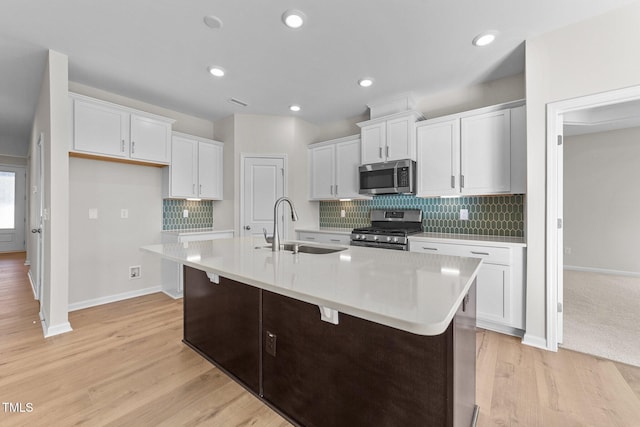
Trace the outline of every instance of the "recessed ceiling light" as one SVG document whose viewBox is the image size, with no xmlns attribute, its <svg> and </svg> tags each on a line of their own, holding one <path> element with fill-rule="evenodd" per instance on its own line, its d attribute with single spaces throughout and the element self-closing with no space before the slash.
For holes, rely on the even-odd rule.
<svg viewBox="0 0 640 427">
<path fill-rule="evenodd" d="M 362 87 L 370 87 L 373 83 L 373 79 L 369 78 L 363 78 L 359 80 L 358 79 L 358 84 Z"/>
<path fill-rule="evenodd" d="M 221 77 L 225 75 L 225 70 L 222 68 L 218 66 L 211 66 L 213 67 L 209 67 L 209 70 L 210 74 L 216 77 Z"/>
<path fill-rule="evenodd" d="M 215 16 L 211 15 L 204 17 L 204 23 L 209 27 L 213 29 L 221 29 L 223 25 L 221 19 Z"/>
<path fill-rule="evenodd" d="M 290 111 L 295 112 L 299 112 L 301 109 L 302 108 L 298 105 L 292 105 L 289 107 Z"/>
<path fill-rule="evenodd" d="M 296 10 L 287 10 L 282 16 L 282 20 L 285 25 L 290 28 L 294 29 L 298 29 L 304 24 L 306 17 L 303 12 Z"/>
<path fill-rule="evenodd" d="M 489 32 L 485 32 L 478 35 L 473 39 L 472 44 L 478 47 L 481 47 L 486 46 L 492 43 L 495 39 L 497 35 L 497 32 L 493 31 L 487 31 Z"/>
</svg>

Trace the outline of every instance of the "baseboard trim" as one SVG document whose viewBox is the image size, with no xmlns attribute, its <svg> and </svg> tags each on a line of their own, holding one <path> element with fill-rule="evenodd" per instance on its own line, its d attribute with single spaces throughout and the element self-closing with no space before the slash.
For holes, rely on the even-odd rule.
<svg viewBox="0 0 640 427">
<path fill-rule="evenodd" d="M 489 321 L 478 319 L 476 321 L 476 327 L 480 328 L 512 336 L 518 337 L 522 339 L 525 332 L 521 329 L 516 328 L 499 324 Z"/>
<path fill-rule="evenodd" d="M 39 300 L 38 299 L 35 288 L 35 284 L 32 277 L 31 270 L 32 269 L 30 269 L 27 274 L 35 300 Z"/>
<path fill-rule="evenodd" d="M 539 348 L 546 350 L 550 350 L 547 346 L 547 342 L 545 338 L 534 336 L 525 332 L 522 341 L 523 344 L 534 347 Z"/>
<path fill-rule="evenodd" d="M 575 266 L 565 265 L 564 270 L 572 271 L 585 272 L 596 273 L 608 275 L 624 276 L 629 277 L 640 277 L 640 272 L 635 272 L 623 271 L 607 269 L 587 267 Z"/>
<path fill-rule="evenodd" d="M 47 338 L 69 332 L 73 330 L 69 322 L 65 322 L 60 324 L 54 325 L 48 325 L 48 323 L 41 310 L 39 314 L 43 331 L 44 338 Z"/>
<path fill-rule="evenodd" d="M 69 312 L 83 309 L 128 299 L 160 292 L 162 291 L 161 286 L 154 286 L 156 287 L 151 287 L 128 292 L 108 296 L 87 300 L 69 304 L 68 309 Z"/>
</svg>

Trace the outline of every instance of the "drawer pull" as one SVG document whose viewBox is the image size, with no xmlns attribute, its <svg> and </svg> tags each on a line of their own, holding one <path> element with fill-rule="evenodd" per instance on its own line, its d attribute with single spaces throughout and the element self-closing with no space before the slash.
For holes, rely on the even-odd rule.
<svg viewBox="0 0 640 427">
<path fill-rule="evenodd" d="M 305 237 L 305 240 L 315 240 L 315 237 L 312 237 L 309 236 Z"/>
<path fill-rule="evenodd" d="M 471 251 L 472 254 L 479 255 L 483 255 L 488 256 L 491 254 L 487 252 L 483 252 Z"/>
<path fill-rule="evenodd" d="M 330 239 L 331 242 L 336 242 L 340 243 L 342 241 L 339 239 Z"/>
<path fill-rule="evenodd" d="M 423 251 L 424 250 L 439 251 L 438 250 L 437 248 L 427 247 L 422 247 Z"/>
</svg>

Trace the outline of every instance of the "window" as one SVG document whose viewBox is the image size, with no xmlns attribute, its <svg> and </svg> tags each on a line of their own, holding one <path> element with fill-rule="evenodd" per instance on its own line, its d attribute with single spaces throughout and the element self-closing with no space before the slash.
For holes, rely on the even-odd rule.
<svg viewBox="0 0 640 427">
<path fill-rule="evenodd" d="M 16 177 L 16 173 L 14 172 L 0 171 L 0 229 L 15 229 L 15 199 Z"/>
</svg>

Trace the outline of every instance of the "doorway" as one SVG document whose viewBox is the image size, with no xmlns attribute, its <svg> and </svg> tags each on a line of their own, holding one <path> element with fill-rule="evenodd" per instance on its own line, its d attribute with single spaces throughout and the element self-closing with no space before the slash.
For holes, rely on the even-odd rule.
<svg viewBox="0 0 640 427">
<path fill-rule="evenodd" d="M 547 348 L 555 351 L 564 340 L 564 325 L 565 291 L 564 282 L 565 228 L 564 205 L 565 201 L 564 188 L 565 137 L 564 132 L 565 123 L 569 124 L 578 116 L 584 116 L 599 111 L 609 111 L 620 110 L 625 106 L 635 106 L 636 116 L 640 116 L 640 86 L 639 86 L 552 103 L 547 105 L 547 239 L 546 245 L 547 261 Z M 621 126 L 625 121 L 621 116 L 617 118 L 611 116 L 606 121 L 612 126 Z M 591 120 L 591 126 L 599 120 Z"/>
<path fill-rule="evenodd" d="M 240 222 L 240 236 L 253 236 L 256 242 L 264 241 L 263 228 L 268 235 L 272 235 L 273 223 L 273 210 L 274 204 L 277 199 L 286 195 L 287 159 L 286 155 L 259 155 L 241 154 Z M 279 217 L 279 227 L 282 239 L 287 237 L 287 223 L 285 214 L 281 211 Z"/>
<path fill-rule="evenodd" d="M 16 166 L 0 165 L 0 252 L 17 252 L 24 251 L 26 239 L 25 234 L 25 229 L 26 219 L 25 215 L 26 193 L 26 168 L 22 166 Z"/>
</svg>

